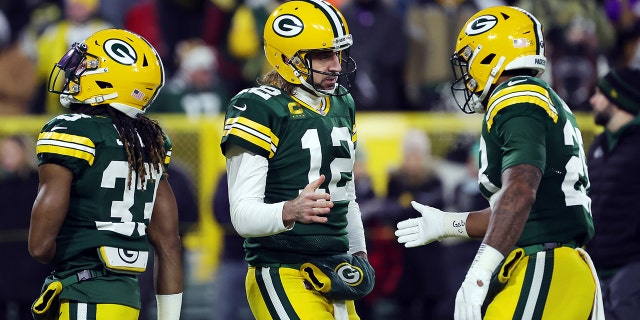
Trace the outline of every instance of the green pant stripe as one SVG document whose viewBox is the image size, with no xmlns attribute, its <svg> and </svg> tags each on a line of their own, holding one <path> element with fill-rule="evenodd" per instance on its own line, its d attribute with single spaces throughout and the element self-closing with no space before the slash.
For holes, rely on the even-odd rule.
<svg viewBox="0 0 640 320">
<path fill-rule="evenodd" d="M 287 297 L 282 284 L 278 270 L 278 268 L 272 268 L 258 267 L 256 270 L 256 281 L 260 289 L 261 295 L 264 299 L 265 303 L 270 314 L 274 320 L 299 320 L 299 319 Z"/>
<path fill-rule="evenodd" d="M 97 304 L 93 303 L 81 303 L 73 301 L 69 301 L 69 316 L 70 320 L 96 320 L 97 316 Z"/>
<path fill-rule="evenodd" d="M 541 319 L 544 311 L 544 309 L 551 285 L 552 278 L 554 266 L 554 250 L 546 251 L 545 258 L 545 263 L 542 280 L 540 286 L 540 290 L 534 311 L 533 319 Z"/>
<path fill-rule="evenodd" d="M 524 278 L 520 295 L 514 314 L 513 320 L 522 319 L 525 309 L 527 300 L 531 289 L 532 283 L 534 276 L 536 262 L 537 258 L 536 254 L 532 254 L 529 258 Z"/>
<path fill-rule="evenodd" d="M 77 303 L 71 301 L 70 300 L 68 305 L 69 307 L 69 319 L 72 320 L 78 320 L 77 313 L 78 308 Z"/>
<path fill-rule="evenodd" d="M 541 251 L 529 256 L 527 267 L 524 278 L 522 288 L 514 314 L 513 319 L 540 319 L 544 311 L 544 307 L 550 290 L 554 264 L 554 253 L 552 249 L 551 251 Z"/>
<path fill-rule="evenodd" d="M 91 303 L 86 305 L 87 307 L 87 320 L 96 320 L 97 318 L 97 304 L 93 303 Z"/>
<path fill-rule="evenodd" d="M 266 276 L 269 277 L 269 268 L 264 268 L 258 267 L 255 272 L 256 282 L 260 290 L 262 298 L 264 296 L 264 301 L 268 310 L 270 314 L 274 320 L 284 320 L 279 317 L 274 304 L 273 300 L 270 295 L 264 280 L 263 274 L 263 270 L 266 271 Z"/>
<path fill-rule="evenodd" d="M 300 320 L 299 316 L 298 316 L 293 307 L 287 295 L 282 283 L 278 269 L 279 268 L 270 268 L 270 273 L 275 290 L 282 304 L 287 315 L 290 320 Z"/>
</svg>

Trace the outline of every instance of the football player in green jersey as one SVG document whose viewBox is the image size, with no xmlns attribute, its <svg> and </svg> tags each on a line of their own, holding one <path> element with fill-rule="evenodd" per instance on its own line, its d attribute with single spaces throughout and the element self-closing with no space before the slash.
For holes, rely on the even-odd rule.
<svg viewBox="0 0 640 320">
<path fill-rule="evenodd" d="M 141 303 L 137 275 L 145 271 L 151 243 L 155 254 L 154 283 L 158 307 L 158 319 L 178 320 L 181 310 L 183 281 L 177 207 L 173 192 L 166 178 L 166 169 L 170 161 L 172 145 L 158 123 L 143 115 L 164 83 L 163 65 L 154 48 L 142 37 L 122 29 L 106 29 L 93 34 L 83 42 L 74 44 L 53 68 L 48 85 L 49 91 L 60 94 L 61 103 L 70 109 L 72 113 L 56 116 L 45 125 L 38 137 L 36 150 L 39 162 L 39 187 L 32 211 L 28 243 L 30 253 L 37 261 L 54 265 L 53 273 L 45 281 L 42 294 L 34 303 L 32 311 L 35 318 L 58 319 L 138 319 Z"/>
<path fill-rule="evenodd" d="M 461 213 L 444 212 L 418 203 L 412 205 L 423 217 L 409 219 L 398 223 L 398 241 L 408 247 L 414 247 L 447 237 L 484 237 L 482 242 L 455 299 L 454 319 L 585 319 L 602 313 L 598 282 L 589 256 L 581 247 L 592 238 L 594 231 L 588 194 L 589 184 L 581 135 L 571 110 L 547 83 L 537 78 L 545 69 L 546 62 L 542 29 L 538 19 L 517 7 L 497 6 L 481 10 L 469 19 L 459 34 L 451 61 L 455 78 L 451 88 L 460 108 L 467 113 L 484 113 L 480 142 L 479 189 L 489 201 L 491 207 L 480 211 Z"/>
<path fill-rule="evenodd" d="M 247 298 L 256 319 L 358 319 L 353 300 L 362 297 L 372 290 L 374 279 L 373 271 L 367 260 L 365 241 L 360 209 L 355 200 L 353 169 L 357 137 L 354 102 L 348 91 L 348 76 L 355 71 L 355 63 L 349 56 L 348 50 L 353 41 L 343 16 L 335 7 L 322 0 L 293 0 L 281 4 L 269 16 L 264 29 L 264 47 L 268 62 L 274 69 L 257 80 L 261 86 L 243 90 L 231 100 L 227 109 L 221 146 L 222 153 L 226 156 L 232 224 L 239 234 L 245 237 L 245 256 L 250 266 L 246 281 Z"/>
</svg>

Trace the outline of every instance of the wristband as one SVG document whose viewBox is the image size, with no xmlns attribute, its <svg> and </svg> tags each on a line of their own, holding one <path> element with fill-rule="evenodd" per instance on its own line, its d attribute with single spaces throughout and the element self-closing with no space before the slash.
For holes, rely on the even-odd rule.
<svg viewBox="0 0 640 320">
<path fill-rule="evenodd" d="M 480 246 L 472 263 L 470 269 L 479 269 L 487 272 L 490 274 L 498 267 L 505 257 L 497 250 L 484 242 Z"/>
<path fill-rule="evenodd" d="M 161 295 L 156 295 L 157 307 L 157 320 L 179 320 L 180 316 L 182 301 L 182 293 L 175 294 Z"/>
<path fill-rule="evenodd" d="M 466 228 L 466 222 L 469 212 L 457 213 L 459 212 L 443 212 L 442 218 L 443 222 L 443 237 L 450 237 L 469 238 Z"/>
</svg>

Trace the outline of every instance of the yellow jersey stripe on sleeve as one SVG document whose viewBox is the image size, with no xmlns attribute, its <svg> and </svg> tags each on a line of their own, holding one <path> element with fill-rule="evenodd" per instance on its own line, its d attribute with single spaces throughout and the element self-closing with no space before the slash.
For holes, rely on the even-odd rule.
<svg viewBox="0 0 640 320">
<path fill-rule="evenodd" d="M 547 114 L 555 123 L 558 119 L 558 114 L 557 110 L 553 105 L 547 90 L 537 85 L 527 84 L 522 84 L 505 88 L 498 91 L 496 95 L 492 96 L 489 102 L 489 106 L 487 110 L 487 130 L 490 130 L 492 126 L 494 117 L 503 109 L 512 105 L 526 103 L 535 105 L 545 110 Z"/>
<path fill-rule="evenodd" d="M 234 135 L 255 145 L 269 152 L 269 158 L 273 157 L 277 149 L 279 143 L 279 139 L 271 130 L 271 129 L 261 124 L 244 117 L 228 118 L 224 127 L 223 136 Z"/>
<path fill-rule="evenodd" d="M 45 153 L 51 153 L 74 157 L 85 160 L 91 165 L 93 164 L 95 156 L 95 145 L 89 138 L 65 133 L 51 132 L 43 132 L 39 134 L 36 149 L 36 154 Z"/>
</svg>

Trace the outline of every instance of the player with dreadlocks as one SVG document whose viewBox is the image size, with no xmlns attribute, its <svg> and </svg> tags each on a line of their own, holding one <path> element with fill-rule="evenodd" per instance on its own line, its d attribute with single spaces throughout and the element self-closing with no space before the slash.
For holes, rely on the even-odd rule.
<svg viewBox="0 0 640 320">
<path fill-rule="evenodd" d="M 32 211 L 29 235 L 29 253 L 39 262 L 52 264 L 55 270 L 45 280 L 41 294 L 33 304 L 32 313 L 36 319 L 79 319 L 83 317 L 95 319 L 138 319 L 142 306 L 137 276 L 146 270 L 150 243 L 155 253 L 154 284 L 158 307 L 158 319 L 179 320 L 182 299 L 183 281 L 181 258 L 181 243 L 178 231 L 178 215 L 175 197 L 167 179 L 166 169 L 171 159 L 172 143 L 157 122 L 143 115 L 164 84 L 164 70 L 157 52 L 145 39 L 131 32 L 119 29 L 106 29 L 93 34 L 83 42 L 74 44 L 53 68 L 49 79 L 48 91 L 59 94 L 62 105 L 69 108 L 71 113 L 60 115 L 49 121 L 39 134 L 36 150 L 39 162 L 40 183 Z"/>
<path fill-rule="evenodd" d="M 75 113 L 98 116 L 108 114 L 117 130 L 119 134 L 127 155 L 127 161 L 129 165 L 129 176 L 127 188 L 131 188 L 131 177 L 134 169 L 138 177 L 142 177 L 142 184 L 143 188 L 147 174 L 147 170 L 144 164 L 143 150 L 142 145 L 146 146 L 154 170 L 159 171 L 159 167 L 164 165 L 164 159 L 166 156 L 166 152 L 163 147 L 165 140 L 162 130 L 157 121 L 149 118 L 142 114 L 136 115 L 136 118 L 132 118 L 106 105 L 102 105 L 94 107 L 81 104 L 71 104 L 69 109 Z M 166 175 L 165 169 L 163 174 Z"/>
</svg>

